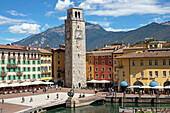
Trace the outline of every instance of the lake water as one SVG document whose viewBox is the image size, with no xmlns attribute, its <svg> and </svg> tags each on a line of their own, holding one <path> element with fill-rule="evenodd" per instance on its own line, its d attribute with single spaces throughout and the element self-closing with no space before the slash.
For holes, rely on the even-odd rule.
<svg viewBox="0 0 170 113">
<path fill-rule="evenodd" d="M 95 103 L 91 105 L 82 107 L 74 108 L 76 109 L 72 108 L 69 108 L 61 107 L 53 109 L 47 111 L 46 113 L 119 113 L 119 107 L 122 107 L 122 104 L 120 103 L 113 103 L 103 102 L 105 103 L 99 102 L 101 103 Z M 153 104 L 141 104 L 129 103 L 125 103 L 124 102 L 123 107 L 132 107 L 133 109 L 133 105 L 135 107 L 156 107 L 156 103 L 155 105 Z M 158 104 L 157 107 L 170 107 L 170 104 Z"/>
</svg>

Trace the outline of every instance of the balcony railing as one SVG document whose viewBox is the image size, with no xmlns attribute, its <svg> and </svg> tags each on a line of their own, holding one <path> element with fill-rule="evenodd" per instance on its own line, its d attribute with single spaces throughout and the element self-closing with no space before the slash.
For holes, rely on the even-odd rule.
<svg viewBox="0 0 170 113">
<path fill-rule="evenodd" d="M 14 56 L 8 56 L 8 59 L 16 59 L 16 57 Z"/>
<path fill-rule="evenodd" d="M 64 73 L 66 71 L 64 70 L 58 69 L 57 72 L 61 72 Z"/>
<path fill-rule="evenodd" d="M 2 54 L 1 59 L 5 59 L 5 56 L 3 55 Z"/>
<path fill-rule="evenodd" d="M 8 63 L 7 68 L 16 68 L 17 66 L 17 64 L 9 64 Z"/>
<path fill-rule="evenodd" d="M 18 75 L 22 75 L 24 73 L 21 71 L 19 71 L 15 74 Z"/>
<path fill-rule="evenodd" d="M 3 70 L 0 74 L 2 76 L 3 76 L 8 74 L 4 71 Z"/>
</svg>

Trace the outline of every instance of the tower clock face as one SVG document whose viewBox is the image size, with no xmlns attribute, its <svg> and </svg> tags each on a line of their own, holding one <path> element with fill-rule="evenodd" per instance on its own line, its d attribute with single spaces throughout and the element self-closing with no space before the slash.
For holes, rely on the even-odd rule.
<svg viewBox="0 0 170 113">
<path fill-rule="evenodd" d="M 82 31 L 80 30 L 76 31 L 75 32 L 75 39 L 82 39 Z"/>
</svg>

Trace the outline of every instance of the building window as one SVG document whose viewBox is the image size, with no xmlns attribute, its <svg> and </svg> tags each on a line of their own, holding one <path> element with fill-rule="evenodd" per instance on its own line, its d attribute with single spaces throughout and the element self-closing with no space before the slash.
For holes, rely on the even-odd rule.
<svg viewBox="0 0 170 113">
<path fill-rule="evenodd" d="M 155 71 L 155 77 L 158 77 L 158 71 Z"/>
<path fill-rule="evenodd" d="M 5 64 L 5 62 L 6 61 L 2 60 L 2 64 Z"/>
<path fill-rule="evenodd" d="M 109 79 L 112 79 L 112 74 L 109 74 Z"/>
<path fill-rule="evenodd" d="M 136 77 L 136 73 L 134 71 L 133 73 L 133 77 Z"/>
<path fill-rule="evenodd" d="M 40 67 L 38 67 L 38 71 L 40 71 Z"/>
<path fill-rule="evenodd" d="M 58 61 L 58 64 L 60 64 L 60 61 Z"/>
<path fill-rule="evenodd" d="M 92 71 L 92 67 L 90 65 L 89 69 L 90 73 Z"/>
<path fill-rule="evenodd" d="M 98 57 L 99 56 L 95 56 L 96 60 Z"/>
<path fill-rule="evenodd" d="M 88 56 L 91 58 L 93 56 Z"/>
<path fill-rule="evenodd" d="M 36 77 L 34 73 L 33 75 L 33 79 L 37 78 Z"/>
<path fill-rule="evenodd" d="M 35 71 L 35 67 L 33 67 L 33 71 Z"/>
<path fill-rule="evenodd" d="M 104 66 L 102 69 L 103 73 L 105 70 Z"/>
<path fill-rule="evenodd" d="M 24 75 L 24 79 L 26 79 L 26 75 Z"/>
<path fill-rule="evenodd" d="M 38 78 L 40 79 L 40 74 L 38 74 Z"/>
<path fill-rule="evenodd" d="M 61 58 L 61 55 L 57 55 L 57 58 Z"/>
<path fill-rule="evenodd" d="M 166 65 L 166 59 L 163 59 L 163 65 Z"/>
<path fill-rule="evenodd" d="M 111 67 L 109 67 L 108 71 L 112 72 L 111 71 Z"/>
<path fill-rule="evenodd" d="M 166 71 L 163 71 L 163 77 L 166 77 Z"/>
<path fill-rule="evenodd" d="M 110 54 L 109 58 L 113 57 L 111 56 Z"/>
<path fill-rule="evenodd" d="M 149 66 L 153 65 L 152 64 L 152 60 L 149 60 Z"/>
<path fill-rule="evenodd" d="M 142 70 L 141 75 L 141 77 L 144 77 L 144 72 Z"/>
<path fill-rule="evenodd" d="M 28 71 L 30 71 L 30 67 L 28 67 Z"/>
<path fill-rule="evenodd" d="M 13 80 L 16 80 L 15 75 L 13 75 Z"/>
<path fill-rule="evenodd" d="M 51 70 L 51 66 L 49 66 L 49 70 Z"/>
<path fill-rule="evenodd" d="M 170 64 L 170 58 L 169 60 L 169 66 Z"/>
<path fill-rule="evenodd" d="M 125 77 L 125 71 L 123 71 L 122 76 Z"/>
<path fill-rule="evenodd" d="M 135 66 L 135 60 L 132 61 L 132 66 Z"/>
<path fill-rule="evenodd" d="M 102 58 L 105 58 L 105 56 L 102 56 Z"/>
<path fill-rule="evenodd" d="M 106 61 L 102 60 L 102 64 L 105 64 L 105 62 Z"/>
<path fill-rule="evenodd" d="M 140 61 L 140 62 L 141 67 L 142 66 L 144 65 L 143 60 Z"/>
<path fill-rule="evenodd" d="M 98 74 L 95 74 L 95 78 L 98 79 Z"/>
<path fill-rule="evenodd" d="M 28 79 L 30 79 L 30 75 L 28 75 Z"/>
<path fill-rule="evenodd" d="M 19 76 L 18 74 L 18 80 L 22 79 L 21 78 L 20 74 Z"/>
<path fill-rule="evenodd" d="M 102 74 L 102 79 L 105 79 L 105 74 Z"/>
<path fill-rule="evenodd" d="M 155 65 L 158 65 L 158 61 L 159 60 L 155 59 Z"/>
<path fill-rule="evenodd" d="M 95 64 L 98 64 L 98 62 L 99 61 L 95 60 Z"/>
<path fill-rule="evenodd" d="M 95 71 L 98 72 L 98 68 L 96 66 Z"/>
<path fill-rule="evenodd" d="M 114 64 L 117 64 L 117 60 L 114 60 Z"/>
<path fill-rule="evenodd" d="M 109 60 L 109 64 L 113 63 L 111 62 L 113 61 Z M 116 60 L 116 62 L 117 62 L 117 61 Z"/>
<path fill-rule="evenodd" d="M 33 64 L 35 64 L 35 61 L 33 59 Z"/>
<path fill-rule="evenodd" d="M 92 64 L 92 60 L 90 58 L 89 60 L 89 64 Z"/>
<path fill-rule="evenodd" d="M 149 77 L 152 77 L 152 71 L 149 71 Z"/>
<path fill-rule="evenodd" d="M 169 78 L 170 76 L 170 70 L 169 72 Z"/>
<path fill-rule="evenodd" d="M 115 75 L 115 79 L 117 79 L 117 75 Z"/>
</svg>

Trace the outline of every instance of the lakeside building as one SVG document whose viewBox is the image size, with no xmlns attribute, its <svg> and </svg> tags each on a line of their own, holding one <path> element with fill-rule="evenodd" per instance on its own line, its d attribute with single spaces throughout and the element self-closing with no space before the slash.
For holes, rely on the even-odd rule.
<svg viewBox="0 0 170 113">
<path fill-rule="evenodd" d="M 52 68 L 53 78 L 57 85 L 62 86 L 64 86 L 65 76 L 65 45 L 61 44 L 60 43 L 59 48 L 53 48 L 51 49 L 53 54 L 52 59 Z"/>
<path fill-rule="evenodd" d="M 118 66 L 117 71 L 117 72 L 119 76 L 119 85 L 121 89 L 122 90 L 123 90 L 128 86 L 132 86 L 136 85 L 143 86 L 152 86 L 150 87 L 159 86 L 165 86 L 170 85 L 170 80 L 169 82 L 170 74 L 170 51 L 161 51 L 151 50 L 153 51 L 147 50 L 149 51 L 139 52 L 133 52 L 117 57 Z"/>
<path fill-rule="evenodd" d="M 43 80 L 47 81 L 52 80 L 52 52 L 51 52 L 48 50 L 44 49 L 40 49 L 41 55 L 41 80 Z"/>
<path fill-rule="evenodd" d="M 0 66 L 0 83 L 9 83 L 18 82 L 29 81 L 33 81 L 40 80 L 41 78 L 41 60 L 40 62 L 41 54 L 40 49 L 39 47 L 27 46 L 20 46 L 12 45 L 6 44 L 8 45 L 0 45 Z"/>
</svg>

